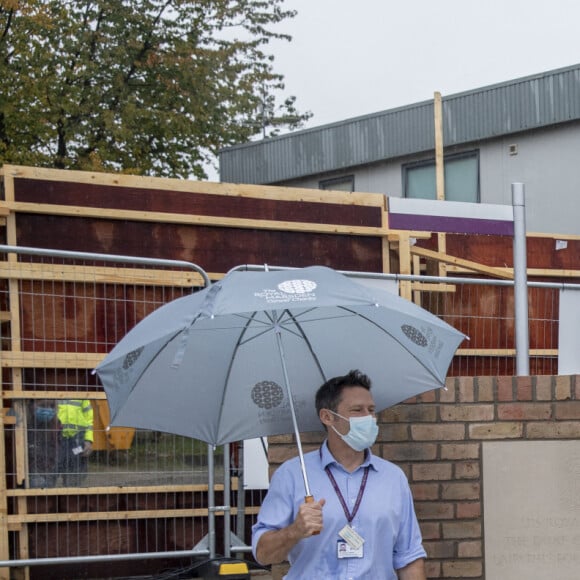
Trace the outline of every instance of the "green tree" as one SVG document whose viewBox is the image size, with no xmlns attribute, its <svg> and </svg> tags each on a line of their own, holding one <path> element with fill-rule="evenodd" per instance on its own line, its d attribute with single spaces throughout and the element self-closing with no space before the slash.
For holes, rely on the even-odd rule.
<svg viewBox="0 0 580 580">
<path fill-rule="evenodd" d="M 253 136 L 274 134 L 280 125 L 295 129 L 311 115 L 297 112 L 294 97 L 282 97 L 284 78 L 273 70 L 273 57 L 266 52 L 267 44 L 274 39 L 290 40 L 289 36 L 274 32 L 276 24 L 296 14 L 282 8 L 283 0 L 0 0 L 0 162 L 59 168 L 107 171 L 174 177 L 205 177 L 204 168 L 222 147 L 247 141 Z"/>
</svg>

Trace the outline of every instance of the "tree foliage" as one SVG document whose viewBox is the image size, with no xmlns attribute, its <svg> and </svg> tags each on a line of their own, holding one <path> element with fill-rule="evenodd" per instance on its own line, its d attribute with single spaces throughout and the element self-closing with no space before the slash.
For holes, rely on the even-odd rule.
<svg viewBox="0 0 580 580">
<path fill-rule="evenodd" d="M 281 0 L 0 0 L 0 162 L 59 168 L 126 172 L 136 174 L 181 177 L 205 177 L 204 168 L 222 147 L 246 141 L 255 135 L 274 135 L 279 125 L 294 129 L 310 116 L 296 111 L 294 97 L 281 97 L 284 87 L 282 76 L 274 72 L 273 59 L 265 50 L 272 39 L 290 40 L 289 36 L 275 32 L 275 25 L 296 13 L 283 9 Z"/>
</svg>

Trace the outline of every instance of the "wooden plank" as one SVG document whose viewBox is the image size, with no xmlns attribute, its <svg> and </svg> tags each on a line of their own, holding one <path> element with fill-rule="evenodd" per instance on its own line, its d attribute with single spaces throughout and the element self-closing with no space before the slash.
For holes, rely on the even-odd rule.
<svg viewBox="0 0 580 580">
<path fill-rule="evenodd" d="M 161 486 L 106 486 L 86 488 L 82 488 L 76 487 L 72 488 L 12 489 L 6 492 L 9 497 L 38 497 L 71 495 L 80 496 L 129 494 L 158 493 L 182 493 L 207 492 L 210 487 L 206 484 L 183 484 L 175 485 L 168 484 Z M 214 491 L 221 492 L 225 489 L 223 484 L 214 484 Z M 231 488 L 233 491 L 237 491 L 237 484 L 233 480 Z"/>
<path fill-rule="evenodd" d="M 2 398 L 9 400 L 17 400 L 24 399 L 29 400 L 44 399 L 57 400 L 70 399 L 72 394 L 77 398 L 96 400 L 102 400 L 106 399 L 106 395 L 104 391 L 81 390 L 67 391 L 49 391 L 45 390 L 39 391 L 21 389 L 16 391 L 10 390 L 3 390 L 1 393 Z"/>
<path fill-rule="evenodd" d="M 513 279 L 513 273 L 510 273 L 498 268 L 487 266 L 438 252 L 415 246 L 410 247 L 411 254 L 415 254 L 427 258 L 444 262 L 448 264 L 452 264 L 470 268 L 476 272 L 496 277 L 502 279 Z"/>
<path fill-rule="evenodd" d="M 103 267 L 21 262 L 14 263 L 0 262 L 0 278 L 7 279 L 68 282 L 110 283 L 136 285 L 180 287 L 191 288 L 195 286 L 204 286 L 204 281 L 200 274 L 194 271 L 165 270 L 127 267 Z"/>
<path fill-rule="evenodd" d="M 533 268 L 532 268 L 527 268 L 527 276 L 540 277 L 569 278 L 580 278 L 580 270 L 564 269 Z M 448 266 L 448 272 L 459 273 L 470 273 L 475 271 L 471 268 L 456 266 Z M 495 268 L 513 276 L 513 268 L 497 267 Z"/>
<path fill-rule="evenodd" d="M 475 357 L 479 356 L 483 356 L 487 357 L 492 356 L 515 356 L 517 350 L 513 349 L 487 349 L 482 348 L 478 349 L 459 349 L 455 352 L 457 356 L 471 356 Z M 529 349 L 529 355 L 536 357 L 553 357 L 558 356 L 558 349 Z"/>
<path fill-rule="evenodd" d="M 0 366 L 4 368 L 20 369 L 23 368 L 50 368 L 73 369 L 94 369 L 106 355 L 106 353 L 71 353 L 57 352 L 3 351 L 0 362 Z"/>
<path fill-rule="evenodd" d="M 209 513 L 208 508 L 186 508 L 184 509 L 169 509 L 122 511 L 85 512 L 53 513 L 35 513 L 11 515 L 7 517 L 8 525 L 53 523 L 63 523 L 97 521 L 106 521 L 111 522 L 119 520 L 154 519 L 207 517 Z M 244 511 L 246 515 L 258 514 L 259 506 L 247 506 Z M 225 510 L 215 510 L 214 515 L 219 516 L 225 516 Z M 233 506 L 230 510 L 231 515 L 236 515 L 238 510 Z"/>
<path fill-rule="evenodd" d="M 412 282 L 411 285 L 412 290 L 426 291 L 431 292 L 456 292 L 457 286 L 453 284 L 434 283 Z"/>
<path fill-rule="evenodd" d="M 9 408 L 1 408 L 0 411 L 0 418 L 2 421 L 4 426 L 5 425 L 15 425 L 16 423 L 16 416 L 13 414 L 9 415 L 8 413 L 13 410 Z M 2 491 L 0 488 L 0 493 L 2 493 Z M 5 490 L 4 493 L 6 493 Z"/>
<path fill-rule="evenodd" d="M 231 218 L 227 217 L 199 215 L 166 213 L 117 209 L 115 210 L 75 206 L 70 206 L 16 202 L 9 202 L 8 206 L 12 212 L 19 212 L 33 214 L 52 215 L 104 219 L 118 221 L 132 221 L 175 224 L 198 225 L 232 228 L 317 233 L 369 236 L 377 236 L 383 233 L 383 227 L 343 225 L 339 224 L 327 224 L 312 222 L 298 222 L 258 219 Z"/>
<path fill-rule="evenodd" d="M 100 173 L 83 171 L 50 169 L 11 165 L 4 165 L 4 174 L 12 178 L 22 178 L 79 184 L 113 186 L 123 188 L 134 188 L 196 193 L 211 195 L 291 201 L 305 201 L 314 203 L 352 205 L 375 207 L 383 207 L 384 194 L 361 192 L 347 192 L 288 187 L 223 183 L 166 178 L 135 176 L 107 173 Z"/>
</svg>

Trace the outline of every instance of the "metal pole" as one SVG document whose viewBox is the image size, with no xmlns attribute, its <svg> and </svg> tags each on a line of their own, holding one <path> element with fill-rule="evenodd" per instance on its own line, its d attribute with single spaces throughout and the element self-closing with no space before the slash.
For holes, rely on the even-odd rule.
<svg viewBox="0 0 580 580">
<path fill-rule="evenodd" d="M 521 376 L 529 376 L 529 332 L 528 309 L 527 270 L 525 207 L 525 189 L 523 183 L 512 183 L 511 186 L 514 217 L 514 239 L 513 244 L 514 278 L 515 329 L 516 353 L 516 375 Z"/>
<path fill-rule="evenodd" d="M 207 447 L 208 471 L 208 545 L 210 558 L 215 558 L 216 552 L 216 540 L 215 517 L 216 506 L 215 505 L 215 478 L 214 451 L 212 445 L 208 444 Z"/>
<path fill-rule="evenodd" d="M 231 453 L 230 444 L 226 443 L 223 447 L 223 457 L 224 467 L 223 471 L 224 477 L 224 495 L 223 499 L 224 515 L 224 549 L 223 553 L 226 557 L 230 557 L 231 539 L 231 475 L 230 471 Z"/>
<path fill-rule="evenodd" d="M 291 392 L 282 342 L 281 335 L 281 331 L 278 326 L 278 322 L 276 320 L 276 335 L 284 378 L 287 393 L 289 401 L 289 405 L 292 419 L 301 468 L 305 489 L 305 494 L 306 498 L 312 498 L 307 474 L 305 466 L 303 451 L 301 441 L 300 434 Z"/>
</svg>

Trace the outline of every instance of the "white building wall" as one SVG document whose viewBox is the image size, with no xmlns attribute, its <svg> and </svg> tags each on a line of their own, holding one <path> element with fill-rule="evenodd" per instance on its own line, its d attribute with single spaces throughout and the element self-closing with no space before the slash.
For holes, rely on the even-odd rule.
<svg viewBox="0 0 580 580">
<path fill-rule="evenodd" d="M 525 184 L 526 198 L 526 224 L 527 232 L 580 235 L 580 122 L 513 135 L 458 148 L 453 152 L 479 150 L 480 174 L 480 194 L 482 203 L 499 204 L 511 204 L 511 182 L 521 182 Z M 434 157 L 431 153 L 338 171 L 332 173 L 295 180 L 280 185 L 314 188 L 318 188 L 321 180 L 348 175 L 355 175 L 355 191 L 379 193 L 394 197 L 402 197 L 403 185 L 403 165 L 409 162 Z M 517 154 L 510 154 L 510 145 L 517 146 Z"/>
</svg>

